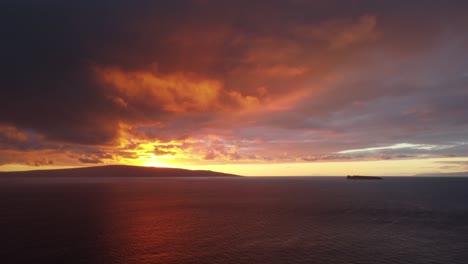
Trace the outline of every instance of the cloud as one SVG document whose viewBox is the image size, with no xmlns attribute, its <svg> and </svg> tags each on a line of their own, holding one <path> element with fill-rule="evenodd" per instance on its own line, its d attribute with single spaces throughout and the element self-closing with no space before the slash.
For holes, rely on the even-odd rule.
<svg viewBox="0 0 468 264">
<path fill-rule="evenodd" d="M 301 25 L 296 29 L 299 34 L 308 36 L 309 37 L 318 40 L 326 41 L 330 49 L 343 49 L 355 44 L 361 43 L 367 41 L 371 41 L 376 39 L 378 35 L 376 31 L 377 25 L 377 20 L 376 16 L 370 15 L 363 15 L 356 20 L 358 21 L 352 21 L 344 19 L 330 20 L 324 22 L 317 25 Z"/>
<path fill-rule="evenodd" d="M 32 161 L 27 161 L 26 164 L 29 165 L 39 167 L 39 166 L 52 165 L 54 164 L 54 162 L 53 160 L 49 160 L 45 158 L 41 158 L 43 159 L 40 159 Z"/>
<path fill-rule="evenodd" d="M 19 131 L 16 127 L 10 126 L 0 126 L 0 142 L 12 141 L 17 142 L 21 142 L 26 140 L 28 138 L 27 137 L 24 132 Z"/>
<path fill-rule="evenodd" d="M 416 144 L 400 143 L 398 144 L 387 146 L 377 147 L 358 149 L 345 150 L 337 152 L 337 153 L 342 154 L 352 153 L 367 152 L 377 152 L 381 150 L 388 150 L 407 149 L 428 150 L 440 149 L 449 148 L 453 146 L 444 146 L 432 145 Z"/>
<path fill-rule="evenodd" d="M 154 153 L 157 157 L 158 156 L 175 155 L 177 153 L 174 151 L 169 150 L 173 148 L 174 147 L 168 147 L 164 148 L 157 146 L 155 146 L 154 149 Z"/>
<path fill-rule="evenodd" d="M 83 158 L 79 158 L 79 160 L 81 163 L 90 164 L 97 164 L 104 163 L 101 160 L 97 159 Z"/>
<path fill-rule="evenodd" d="M 217 154 L 213 151 L 209 151 L 204 157 L 205 160 L 213 160 L 217 158 Z"/>
<path fill-rule="evenodd" d="M 467 85 L 468 51 L 467 19 L 463 11 L 468 7 L 465 2 L 427 2 L 422 13 L 420 3 L 360 1 L 356 3 L 321 1 L 270 1 L 267 6 L 263 1 L 168 1 L 137 2 L 133 1 L 93 2 L 85 0 L 71 3 L 25 1 L 5 3 L 0 13 L 0 30 L 4 33 L 0 47 L 1 94 L 0 99 L 0 163 L 41 164 L 43 154 L 56 165 L 79 165 L 83 163 L 142 163 L 153 160 L 175 160 L 191 164 L 224 163 L 342 161 L 466 156 L 468 127 Z"/>
<path fill-rule="evenodd" d="M 96 69 L 97 73 L 102 80 L 114 88 L 113 92 L 117 93 L 116 98 L 120 98 L 124 104 L 137 109 L 146 109 L 150 110 L 154 113 L 163 112 L 178 114 L 212 112 L 248 108 L 254 107 L 260 103 L 258 98 L 253 96 L 245 96 L 237 91 L 224 91 L 220 81 L 208 79 L 203 79 L 190 74 L 179 73 L 163 76 L 149 72 L 123 72 L 117 69 Z"/>
<path fill-rule="evenodd" d="M 468 161 L 466 160 L 446 160 L 444 161 L 438 161 L 434 162 L 442 165 L 444 165 L 439 168 L 446 170 L 446 169 L 451 170 L 456 170 L 460 171 L 464 170 L 468 170 Z"/>
</svg>

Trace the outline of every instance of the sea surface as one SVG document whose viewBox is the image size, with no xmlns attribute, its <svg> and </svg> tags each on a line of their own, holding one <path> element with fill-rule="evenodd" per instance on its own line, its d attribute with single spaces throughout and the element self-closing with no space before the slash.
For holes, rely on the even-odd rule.
<svg viewBox="0 0 468 264">
<path fill-rule="evenodd" d="M 245 263 L 345 263 L 374 264 L 422 263 L 468 264 L 468 178 L 388 177 L 381 181 L 363 180 L 347 180 L 343 177 L 246 177 L 242 178 L 28 178 L 0 179 L 0 263 L 195 263 L 199 264 L 210 263 L 234 264 Z"/>
</svg>

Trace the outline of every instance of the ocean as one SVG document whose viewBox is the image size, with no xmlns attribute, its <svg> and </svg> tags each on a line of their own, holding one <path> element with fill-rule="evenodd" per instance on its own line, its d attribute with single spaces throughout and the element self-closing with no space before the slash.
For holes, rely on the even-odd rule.
<svg viewBox="0 0 468 264">
<path fill-rule="evenodd" d="M 0 263 L 178 263 L 220 263 L 224 264 L 259 263 L 345 263 L 374 264 L 423 263 L 468 264 L 468 178 L 386 177 L 382 180 L 347 180 L 343 177 L 253 177 L 231 178 L 111 178 L 0 178 Z"/>
</svg>

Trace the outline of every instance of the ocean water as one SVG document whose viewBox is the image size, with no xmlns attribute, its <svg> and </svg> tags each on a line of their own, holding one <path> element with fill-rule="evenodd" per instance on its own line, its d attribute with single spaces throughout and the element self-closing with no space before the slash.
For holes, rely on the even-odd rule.
<svg viewBox="0 0 468 264">
<path fill-rule="evenodd" d="M 373 263 L 445 263 L 468 263 L 468 178 L 418 178 L 388 177 L 381 181 L 347 180 L 343 177 L 255 177 L 245 178 L 37 178 L 0 179 L 0 263 L 231 263 Z"/>
</svg>

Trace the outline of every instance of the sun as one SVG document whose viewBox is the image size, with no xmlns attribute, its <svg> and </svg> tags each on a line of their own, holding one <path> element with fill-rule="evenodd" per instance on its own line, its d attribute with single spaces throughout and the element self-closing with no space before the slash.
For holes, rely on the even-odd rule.
<svg viewBox="0 0 468 264">
<path fill-rule="evenodd" d="M 147 167 L 163 167 L 172 168 L 176 166 L 174 166 L 163 162 L 155 161 L 148 161 L 150 162 L 145 162 L 145 163 L 141 165 Z"/>
<path fill-rule="evenodd" d="M 171 164 L 161 161 L 153 159 L 149 160 L 147 160 L 140 163 L 139 166 L 150 167 L 160 167 L 173 168 L 178 167 Z"/>
</svg>

